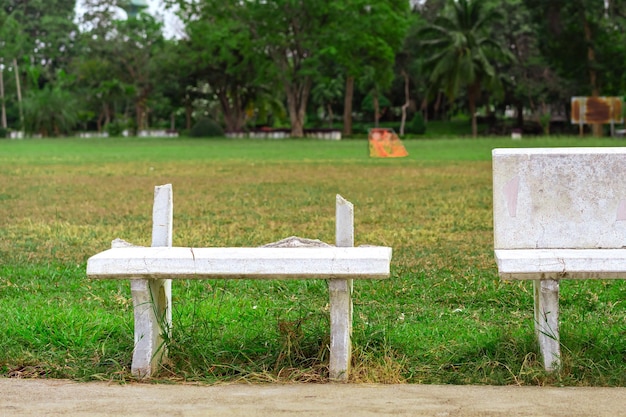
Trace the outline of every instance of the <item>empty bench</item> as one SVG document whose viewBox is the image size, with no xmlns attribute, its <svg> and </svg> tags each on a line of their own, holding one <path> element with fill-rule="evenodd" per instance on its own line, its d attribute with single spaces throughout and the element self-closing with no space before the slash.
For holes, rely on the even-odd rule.
<svg viewBox="0 0 626 417">
<path fill-rule="evenodd" d="M 506 280 L 534 280 L 534 311 L 535 329 L 545 369 L 551 371 L 560 367 L 559 314 L 559 281 L 565 279 L 626 279 L 626 148 L 540 148 L 536 149 L 493 149 L 493 175 L 494 253 L 500 277 Z"/>
<path fill-rule="evenodd" d="M 137 247 L 116 239 L 110 249 L 88 258 L 86 276 L 96 279 L 130 279 L 134 310 L 134 348 L 131 373 L 140 378 L 151 377 L 168 353 L 164 341 L 169 339 L 172 322 L 171 307 L 171 279 L 326 279 L 329 283 L 330 305 L 330 352 L 329 375 L 332 380 L 344 380 L 348 378 L 351 355 L 352 303 L 352 279 L 383 279 L 389 277 L 392 249 L 388 247 L 372 246 L 354 247 L 353 205 L 338 195 L 336 199 L 336 246 L 306 239 L 292 238 L 264 247 L 248 248 L 206 248 L 172 247 L 172 224 L 173 210 L 172 187 L 168 184 L 155 187 L 153 218 L 152 247 Z"/>
</svg>

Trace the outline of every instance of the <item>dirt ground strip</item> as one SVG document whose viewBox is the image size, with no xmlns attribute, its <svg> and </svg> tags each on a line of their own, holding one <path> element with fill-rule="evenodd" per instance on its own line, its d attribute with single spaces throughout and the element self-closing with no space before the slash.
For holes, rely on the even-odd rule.
<svg viewBox="0 0 626 417">
<path fill-rule="evenodd" d="M 626 416 L 626 388 L 580 388 L 405 385 L 308 384 L 218 385 L 213 386 L 86 383 L 78 383 L 62 380 L 34 380 L 0 379 L 0 416 L 240 416 L 244 417 L 292 415 L 305 416 L 426 416 L 433 417 L 456 416 L 526 416 L 556 417 L 597 416 Z"/>
</svg>

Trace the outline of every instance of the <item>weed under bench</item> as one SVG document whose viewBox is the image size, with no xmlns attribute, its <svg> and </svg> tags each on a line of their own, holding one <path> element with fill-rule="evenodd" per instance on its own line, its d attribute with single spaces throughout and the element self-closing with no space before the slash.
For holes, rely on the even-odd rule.
<svg viewBox="0 0 626 417">
<path fill-rule="evenodd" d="M 392 250 L 388 247 L 372 246 L 354 247 L 353 205 L 337 195 L 336 212 L 336 247 L 307 239 L 290 238 L 267 247 L 247 248 L 204 248 L 172 247 L 172 189 L 170 184 L 155 188 L 152 247 L 138 247 L 114 240 L 112 248 L 89 258 L 87 265 L 87 277 L 102 279 L 130 279 L 134 309 L 135 341 L 131 372 L 138 377 L 150 377 L 167 354 L 165 343 L 171 327 L 171 279 L 326 279 L 329 283 L 330 309 L 330 379 L 343 380 L 348 378 L 351 355 L 352 305 L 352 279 L 383 279 L 389 277 Z"/>
<path fill-rule="evenodd" d="M 493 149 L 494 250 L 500 277 L 507 280 L 517 279 L 534 281 L 534 311 L 535 329 L 546 371 L 560 367 L 559 310 L 559 281 L 563 279 L 626 279 L 626 154 L 625 148 L 541 148 L 537 149 Z"/>
</svg>

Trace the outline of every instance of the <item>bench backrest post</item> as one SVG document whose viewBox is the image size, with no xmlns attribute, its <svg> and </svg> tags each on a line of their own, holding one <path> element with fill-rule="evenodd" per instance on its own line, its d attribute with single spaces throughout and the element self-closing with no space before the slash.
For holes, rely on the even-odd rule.
<svg viewBox="0 0 626 417">
<path fill-rule="evenodd" d="M 331 380 L 344 380 L 348 378 L 351 359 L 352 312 L 353 308 L 351 297 L 353 288 L 353 279 L 331 279 L 329 281 L 330 315 L 331 332 L 329 374 Z M 341 195 L 336 195 L 336 247 L 354 247 L 354 209 L 353 204 L 346 200 Z"/>
<path fill-rule="evenodd" d="M 153 216 L 152 239 L 152 247 L 172 247 L 173 225 L 173 193 L 171 184 L 167 184 L 160 186 L 156 186 L 154 194 Z"/>
<path fill-rule="evenodd" d="M 171 183 L 160 186 L 155 186 L 155 192 L 153 210 L 153 216 L 152 247 L 162 246 L 167 247 L 172 247 L 173 235 L 173 192 Z M 171 280 L 165 279 L 163 280 L 153 280 L 158 282 L 157 289 L 158 289 L 157 306 L 158 317 L 162 322 L 162 330 L 166 332 L 168 339 L 171 335 L 172 312 L 171 309 Z"/>
<path fill-rule="evenodd" d="M 346 200 L 342 196 L 338 195 L 336 197 L 336 240 L 335 245 L 338 247 L 354 247 L 354 209 L 353 204 Z"/>
<path fill-rule="evenodd" d="M 169 339 L 171 332 L 172 315 L 171 308 L 171 279 L 142 279 L 140 280 L 131 280 L 131 291 L 133 299 L 135 320 L 135 346 L 131 370 L 133 375 L 141 377 L 149 377 L 155 372 L 160 362 L 168 356 L 164 339 Z M 154 194 L 152 236 L 152 247 L 172 247 L 173 217 L 173 193 L 171 183 L 160 186 L 156 186 Z"/>
</svg>

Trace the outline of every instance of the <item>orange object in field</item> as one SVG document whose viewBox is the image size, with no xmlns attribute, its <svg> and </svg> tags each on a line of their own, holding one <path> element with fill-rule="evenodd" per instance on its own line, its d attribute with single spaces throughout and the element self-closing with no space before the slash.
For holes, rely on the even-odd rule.
<svg viewBox="0 0 626 417">
<path fill-rule="evenodd" d="M 404 157 L 408 155 L 408 153 L 397 135 L 392 129 L 384 128 L 374 128 L 369 130 L 368 141 L 369 139 L 369 151 L 370 157 Z"/>
</svg>

